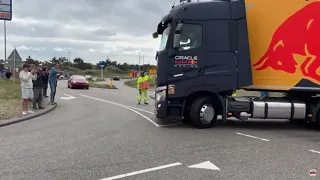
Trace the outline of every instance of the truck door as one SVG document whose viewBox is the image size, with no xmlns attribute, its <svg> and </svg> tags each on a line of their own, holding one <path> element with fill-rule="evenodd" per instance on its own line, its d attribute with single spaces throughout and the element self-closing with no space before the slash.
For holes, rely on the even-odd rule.
<svg viewBox="0 0 320 180">
<path fill-rule="evenodd" d="M 173 47 L 171 51 L 172 52 L 168 51 L 169 55 L 168 70 L 167 77 L 168 82 L 176 85 L 176 94 L 183 95 L 187 92 L 190 88 L 198 86 L 202 84 L 201 73 L 201 69 L 205 56 L 205 50 L 203 37 L 204 27 L 204 23 L 200 22 L 184 21 L 178 24 L 173 37 L 172 41 Z M 178 88 L 181 87 L 186 87 L 184 88 Z"/>
</svg>

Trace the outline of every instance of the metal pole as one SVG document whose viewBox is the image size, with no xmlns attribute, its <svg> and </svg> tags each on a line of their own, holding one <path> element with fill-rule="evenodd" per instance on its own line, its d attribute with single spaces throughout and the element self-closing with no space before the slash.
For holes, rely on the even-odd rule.
<svg viewBox="0 0 320 180">
<path fill-rule="evenodd" d="M 16 51 L 16 47 L 14 47 L 14 51 L 13 58 L 14 63 L 13 67 L 14 66 L 13 70 L 14 74 L 13 72 L 14 75 L 13 80 L 13 87 L 15 87 L 15 83 L 16 73 L 16 54 L 15 56 Z"/>
<path fill-rule="evenodd" d="M 103 80 L 103 67 L 101 67 L 101 77 Z"/>
<path fill-rule="evenodd" d="M 144 57 L 143 55 L 143 65 L 142 69 L 143 67 L 142 71 L 146 71 L 145 70 Z"/>
<path fill-rule="evenodd" d="M 6 21 L 4 21 L 4 57 L 5 55 L 4 60 L 6 64 L 6 59 L 7 61 L 6 56 Z"/>
<path fill-rule="evenodd" d="M 71 61 L 70 56 L 70 52 L 68 52 L 69 56 L 69 69 L 70 71 Z"/>
<path fill-rule="evenodd" d="M 132 58 L 131 71 L 131 75 L 132 73 L 131 79 L 133 79 L 133 68 L 134 70 L 133 62 L 133 58 Z"/>
<path fill-rule="evenodd" d="M 140 50 L 139 52 L 139 74 L 140 72 Z"/>
</svg>

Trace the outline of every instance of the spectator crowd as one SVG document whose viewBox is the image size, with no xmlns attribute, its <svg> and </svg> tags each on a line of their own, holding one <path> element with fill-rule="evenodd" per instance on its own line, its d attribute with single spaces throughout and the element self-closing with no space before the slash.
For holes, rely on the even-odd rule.
<svg viewBox="0 0 320 180">
<path fill-rule="evenodd" d="M 22 106 L 22 115 L 25 115 L 34 113 L 34 110 L 41 109 L 45 109 L 44 99 L 49 97 L 47 95 L 48 83 L 50 87 L 50 104 L 56 104 L 55 97 L 57 84 L 58 74 L 58 64 L 55 64 L 51 69 L 49 74 L 47 67 L 41 66 L 36 67 L 28 64 L 24 64 L 21 72 L 20 70 L 19 76 L 21 84 Z M 29 109 L 29 102 L 31 102 L 32 110 Z"/>
</svg>

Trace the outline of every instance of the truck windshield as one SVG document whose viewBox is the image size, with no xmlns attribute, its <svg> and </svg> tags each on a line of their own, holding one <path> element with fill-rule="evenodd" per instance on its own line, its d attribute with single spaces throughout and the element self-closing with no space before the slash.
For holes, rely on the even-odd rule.
<svg viewBox="0 0 320 180">
<path fill-rule="evenodd" d="M 164 50 L 165 50 L 167 43 L 171 27 L 167 27 L 163 32 L 160 44 L 159 51 L 160 52 Z"/>
</svg>

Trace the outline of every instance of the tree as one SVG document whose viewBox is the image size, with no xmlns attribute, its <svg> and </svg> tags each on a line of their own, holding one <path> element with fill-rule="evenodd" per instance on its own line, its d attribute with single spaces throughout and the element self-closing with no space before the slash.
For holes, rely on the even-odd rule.
<svg viewBox="0 0 320 180">
<path fill-rule="evenodd" d="M 65 57 L 59 57 L 59 59 L 58 60 L 60 65 L 64 65 L 64 64 L 68 63 L 68 59 Z"/>
<path fill-rule="evenodd" d="M 83 59 L 79 57 L 77 59 L 76 57 L 73 61 L 74 65 L 74 67 L 76 67 L 82 70 L 91 69 L 92 69 L 92 64 L 90 63 L 85 63 Z"/>
<path fill-rule="evenodd" d="M 55 57 L 53 57 L 50 61 L 49 59 L 50 63 L 55 64 L 60 64 L 58 59 Z"/>
<path fill-rule="evenodd" d="M 48 61 L 44 61 L 44 65 L 50 68 L 54 63 L 58 63 L 62 69 L 63 69 L 70 66 L 73 67 L 83 70 L 92 69 L 100 70 L 100 66 L 99 63 L 94 64 L 85 62 L 85 60 L 80 57 L 75 58 L 71 63 L 66 57 L 62 57 L 56 58 L 58 57 L 53 57 L 52 59 Z M 113 61 L 109 58 L 108 57 L 103 61 L 105 61 L 105 65 L 103 69 L 108 69 L 112 71 L 117 73 L 121 73 L 128 72 L 132 70 L 136 70 L 140 69 L 138 64 L 118 63 L 117 61 Z M 146 65 L 141 65 L 140 68 L 141 70 L 148 71 L 149 68 L 156 68 L 156 66 L 148 64 L 144 64 Z M 29 56 L 27 59 L 28 62 L 38 65 L 41 61 L 34 60 Z"/>
<path fill-rule="evenodd" d="M 40 63 L 40 61 L 32 59 L 29 55 L 26 59 L 25 63 L 28 64 L 32 64 L 38 66 Z"/>
<path fill-rule="evenodd" d="M 84 60 L 82 58 L 78 57 L 79 58 L 75 58 L 73 61 L 75 65 L 76 64 L 80 65 L 84 63 Z"/>
</svg>

